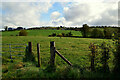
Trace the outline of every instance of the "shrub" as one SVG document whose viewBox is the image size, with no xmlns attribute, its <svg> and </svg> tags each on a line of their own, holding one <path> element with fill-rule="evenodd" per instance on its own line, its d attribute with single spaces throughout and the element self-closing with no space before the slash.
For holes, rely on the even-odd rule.
<svg viewBox="0 0 120 80">
<path fill-rule="evenodd" d="M 105 38 L 110 39 L 112 38 L 112 34 L 114 33 L 113 29 L 109 28 L 104 28 L 104 32 Z"/>
<path fill-rule="evenodd" d="M 72 37 L 70 36 L 74 35 L 70 32 L 68 34 L 68 36 Z"/>
<path fill-rule="evenodd" d="M 71 37 L 73 34 L 70 32 L 69 31 L 66 35 L 67 37 Z"/>
<path fill-rule="evenodd" d="M 27 45 L 25 52 L 25 57 L 23 59 L 24 63 L 25 62 L 29 61 L 36 62 L 34 53 L 32 52 L 31 54 L 28 50 L 28 46 Z"/>
<path fill-rule="evenodd" d="M 19 36 L 27 36 L 28 32 L 27 34 L 26 30 L 22 30 L 19 32 Z"/>
<path fill-rule="evenodd" d="M 96 38 L 104 38 L 104 32 L 100 30 L 95 28 L 95 30 L 94 28 L 92 32 L 91 33 L 91 37 Z"/>
<path fill-rule="evenodd" d="M 9 35 L 12 36 L 14 35 Z"/>
<path fill-rule="evenodd" d="M 110 70 L 109 71 L 108 61 L 110 57 L 110 46 L 104 42 L 103 42 L 100 47 L 102 51 L 101 57 L 100 60 L 101 64 L 102 62 L 102 67 L 104 72 L 109 72 Z"/>
<path fill-rule="evenodd" d="M 63 37 L 62 34 L 58 34 L 57 37 Z"/>
<path fill-rule="evenodd" d="M 91 65 L 91 71 L 95 71 L 95 57 L 97 56 L 95 56 L 97 52 L 97 46 L 92 43 L 91 42 L 89 47 L 91 51 L 90 57 Z"/>
<path fill-rule="evenodd" d="M 65 35 L 65 33 L 62 33 L 63 38 Z"/>
<path fill-rule="evenodd" d="M 54 33 L 50 36 L 54 36 L 52 37 L 56 36 L 56 33 Z"/>
<path fill-rule="evenodd" d="M 120 73 L 120 37 L 116 42 L 115 47 L 116 45 L 116 51 L 114 53 L 114 58 L 115 56 L 114 61 L 114 66 L 115 64 L 113 71 L 113 72 L 118 73 Z"/>
</svg>

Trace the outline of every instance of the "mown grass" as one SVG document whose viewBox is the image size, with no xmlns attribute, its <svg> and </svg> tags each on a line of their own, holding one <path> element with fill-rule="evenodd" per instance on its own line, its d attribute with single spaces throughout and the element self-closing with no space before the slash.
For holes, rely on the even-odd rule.
<svg viewBox="0 0 120 80">
<path fill-rule="evenodd" d="M 89 66 L 90 68 L 90 63 L 88 55 L 89 53 L 90 55 L 89 44 L 92 42 L 96 44 L 100 44 L 104 41 L 110 44 L 112 44 L 112 40 L 110 39 L 102 39 L 84 38 L 78 38 L 64 37 L 58 38 L 60 37 L 47 37 L 54 32 L 59 33 L 65 32 L 66 33 L 70 31 L 60 30 L 28 30 L 28 36 L 15 36 L 18 32 L 19 31 L 3 32 L 2 41 L 3 45 L 5 43 L 23 43 L 27 44 L 28 42 L 32 42 L 33 48 L 33 52 L 36 58 L 36 62 L 37 60 L 37 43 L 40 43 L 40 47 L 41 63 L 41 68 L 36 67 L 37 62 L 31 63 L 33 62 L 23 62 L 23 57 L 13 57 L 13 63 L 10 62 L 9 53 L 2 53 L 3 65 L 3 73 L 2 77 L 5 78 L 99 78 L 108 77 L 103 75 L 105 74 L 97 73 L 90 72 Z M 55 41 L 55 45 L 57 50 L 67 59 L 73 64 L 73 67 L 68 66 L 67 62 L 66 64 L 57 54 L 56 57 L 55 64 L 56 64 L 55 68 L 56 70 L 55 72 L 51 72 L 49 65 L 50 55 L 50 41 Z M 81 36 L 81 33 L 77 31 L 71 31 L 74 35 Z M 112 59 L 109 64 L 111 69 L 113 68 Z M 20 49 L 21 51 L 26 50 L 24 49 Z M 20 53 L 11 53 L 14 54 L 18 54 Z M 4 49 L 3 47 L 3 50 L 7 50 L 9 49 Z M 25 54 L 26 53 L 22 53 L 20 54 Z M 10 36 L 10 35 L 14 35 L 14 36 Z M 13 50 L 15 50 L 14 48 Z"/>
</svg>

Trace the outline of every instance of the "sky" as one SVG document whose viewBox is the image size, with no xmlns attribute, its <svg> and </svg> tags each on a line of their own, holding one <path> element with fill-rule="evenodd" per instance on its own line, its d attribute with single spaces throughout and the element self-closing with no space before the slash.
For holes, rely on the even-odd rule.
<svg viewBox="0 0 120 80">
<path fill-rule="evenodd" d="M 89 0 L 86 2 L 78 1 L 80 2 L 74 1 L 68 1 L 66 0 L 65 2 L 59 1 L 37 1 L 23 2 L 25 1 L 18 2 L 14 0 L 11 2 L 8 0 L 1 2 L 0 5 L 0 18 L 2 18 L 0 24 L 2 27 L 7 26 L 16 27 L 21 26 L 26 28 L 31 27 L 48 26 L 57 26 L 76 27 L 80 27 L 84 24 L 87 24 L 91 26 L 105 26 L 103 25 L 112 26 L 118 26 L 118 4 L 117 0 L 109 0 L 109 2 L 104 0 L 97 1 L 89 2 Z"/>
</svg>

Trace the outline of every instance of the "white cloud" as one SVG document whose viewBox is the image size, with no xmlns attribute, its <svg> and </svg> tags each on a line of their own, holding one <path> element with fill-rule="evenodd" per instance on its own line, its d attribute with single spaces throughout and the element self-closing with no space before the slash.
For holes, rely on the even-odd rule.
<svg viewBox="0 0 120 80">
<path fill-rule="evenodd" d="M 53 1 L 49 0 L 1 0 L 1 2 L 103 2 L 101 1 L 108 2 L 118 2 L 120 0 L 51 0 Z"/>
<path fill-rule="evenodd" d="M 118 15 L 117 17 L 118 9 L 117 3 L 106 3 L 100 2 L 102 3 L 75 3 L 70 6 L 72 7 L 64 7 L 64 17 L 66 21 L 67 22 L 71 22 L 73 26 L 77 26 L 78 25 L 80 26 L 85 23 L 92 25 L 117 25 L 117 21 L 118 23 L 117 19 Z"/>
<path fill-rule="evenodd" d="M 61 14 L 59 12 L 55 11 L 56 12 L 51 13 L 51 19 L 55 19 L 59 18 Z"/>
<path fill-rule="evenodd" d="M 28 27 L 33 26 L 38 26 L 44 24 L 44 22 L 41 22 L 40 19 L 41 13 L 46 13 L 52 5 L 52 4 L 48 2 L 42 3 L 28 3 L 20 2 L 22 3 L 14 2 L 8 2 L 6 3 L 7 2 L 3 3 L 2 10 L 3 8 L 3 12 L 5 12 L 3 15 L 3 20 L 2 18 L 3 24 L 3 25 L 14 26 L 30 26 Z"/>
<path fill-rule="evenodd" d="M 64 5 L 65 7 L 63 9 L 63 14 L 56 11 L 52 12 L 50 16 L 51 19 L 48 23 L 40 21 L 41 13 L 47 13 L 48 11 L 52 6 L 53 2 L 47 2 L 33 3 L 23 2 L 19 3 L 15 2 L 5 2 L 7 3 L 3 3 L 2 10 L 3 8 L 3 14 L 4 12 L 2 19 L 3 17 L 2 23 L 3 25 L 14 26 L 41 26 L 45 25 L 50 26 L 58 26 L 62 25 L 69 26 L 80 26 L 86 23 L 89 25 L 117 25 L 118 12 L 118 3 L 98 2 L 100 3 L 94 2 L 96 3 L 88 3 L 90 2 L 84 3 L 73 2 L 70 4 L 66 3 L 61 3 L 63 7 Z M 66 6 L 65 4 L 66 4 L 68 5 Z"/>
</svg>

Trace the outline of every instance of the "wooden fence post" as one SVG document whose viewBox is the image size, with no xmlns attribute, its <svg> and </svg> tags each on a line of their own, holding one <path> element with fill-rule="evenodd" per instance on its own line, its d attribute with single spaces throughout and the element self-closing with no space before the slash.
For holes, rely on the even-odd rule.
<svg viewBox="0 0 120 80">
<path fill-rule="evenodd" d="M 63 56 L 56 50 L 55 52 L 62 58 L 65 62 L 71 66 L 73 65 Z"/>
<path fill-rule="evenodd" d="M 12 58 L 11 49 L 11 44 L 9 44 L 10 54 L 11 62 L 13 62 Z"/>
<path fill-rule="evenodd" d="M 53 66 L 55 65 L 55 43 L 56 42 L 52 41 L 50 43 L 50 52 L 51 56 L 50 61 L 50 65 Z"/>
<path fill-rule="evenodd" d="M 40 58 L 40 45 L 41 44 L 37 43 L 37 48 L 38 60 L 38 67 L 42 66 L 41 65 Z"/>
<path fill-rule="evenodd" d="M 28 52 L 32 54 L 32 43 L 30 42 L 28 42 Z"/>
</svg>

